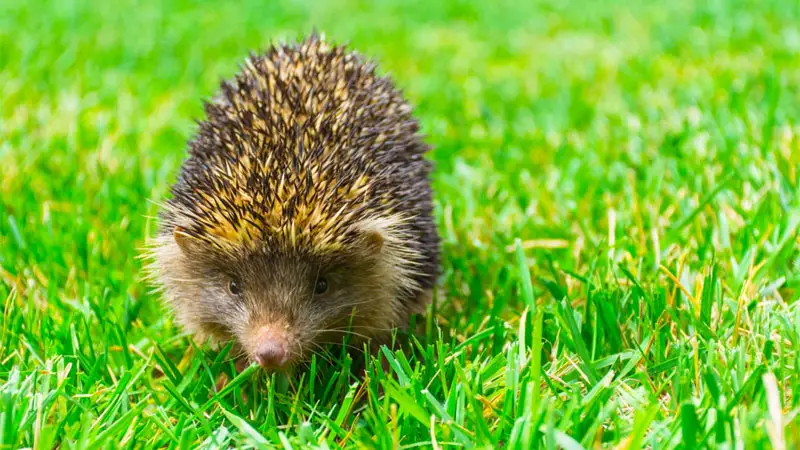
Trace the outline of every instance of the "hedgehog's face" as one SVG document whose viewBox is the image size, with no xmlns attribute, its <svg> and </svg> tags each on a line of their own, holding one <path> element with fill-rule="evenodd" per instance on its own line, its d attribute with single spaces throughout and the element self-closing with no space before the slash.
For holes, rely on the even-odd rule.
<svg viewBox="0 0 800 450">
<path fill-rule="evenodd" d="M 205 247 L 202 243 L 177 236 L 179 250 L 175 256 L 183 260 L 173 265 L 187 270 L 181 279 L 168 280 L 168 290 L 181 322 L 190 330 L 202 336 L 210 336 L 219 341 L 233 340 L 248 358 L 270 369 L 279 369 L 307 359 L 312 352 L 322 349 L 325 345 L 346 342 L 361 349 L 365 339 L 388 333 L 394 321 L 396 288 L 382 251 L 383 240 L 380 235 L 367 233 L 347 250 L 323 255 L 309 256 L 294 252 L 264 250 L 219 253 Z"/>
</svg>

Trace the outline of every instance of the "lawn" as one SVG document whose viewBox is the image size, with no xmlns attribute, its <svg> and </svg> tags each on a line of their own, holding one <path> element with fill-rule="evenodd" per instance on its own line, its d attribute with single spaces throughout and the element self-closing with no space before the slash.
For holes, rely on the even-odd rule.
<svg viewBox="0 0 800 450">
<path fill-rule="evenodd" d="M 795 448 L 800 446 L 800 119 L 800 7 L 793 1 L 624 2 L 392 1 L 337 0 L 329 2 L 59 1 L 47 2 L 0 1 L 0 302 L 0 448 L 225 448 L 229 447 L 412 448 Z M 313 27 L 373 58 L 407 93 L 434 148 L 436 216 L 443 242 L 443 273 L 429 314 L 419 317 L 411 349 L 384 351 L 367 365 L 366 376 L 349 369 L 361 362 L 344 355 L 314 361 L 305 373 L 270 377 L 251 367 L 238 374 L 226 351 L 213 351 L 185 337 L 142 277 L 141 250 L 155 231 L 157 206 L 176 175 L 203 103 L 250 51 L 305 34 Z"/>
</svg>

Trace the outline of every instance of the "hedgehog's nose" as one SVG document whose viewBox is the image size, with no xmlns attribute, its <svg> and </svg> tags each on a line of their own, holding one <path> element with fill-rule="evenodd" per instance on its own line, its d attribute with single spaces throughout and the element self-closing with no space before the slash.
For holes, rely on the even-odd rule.
<svg viewBox="0 0 800 450">
<path fill-rule="evenodd" d="M 285 365 L 289 359 L 288 342 L 287 337 L 284 333 L 280 333 L 268 327 L 263 327 L 258 333 L 256 346 L 253 353 L 254 359 L 263 367 L 269 369 L 276 369 Z"/>
<path fill-rule="evenodd" d="M 284 365 L 287 361 L 288 351 L 287 353 L 285 344 L 275 340 L 266 340 L 259 345 L 255 353 L 255 359 L 262 367 L 270 369 L 275 369 Z"/>
</svg>

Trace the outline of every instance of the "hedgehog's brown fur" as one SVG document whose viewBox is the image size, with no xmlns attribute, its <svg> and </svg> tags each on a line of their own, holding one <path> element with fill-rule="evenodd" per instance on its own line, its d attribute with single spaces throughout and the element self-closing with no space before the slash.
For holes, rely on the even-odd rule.
<svg viewBox="0 0 800 450">
<path fill-rule="evenodd" d="M 427 301 L 438 271 L 438 239 L 433 221 L 429 176 L 432 166 L 422 155 L 429 149 L 422 141 L 410 107 L 388 78 L 377 76 L 374 65 L 342 47 L 331 46 L 315 34 L 298 44 L 275 46 L 261 56 L 251 55 L 234 81 L 222 83 L 220 95 L 205 105 L 206 117 L 189 146 L 189 156 L 160 216 L 160 230 L 153 249 L 155 272 L 180 321 L 192 332 L 221 340 L 234 339 L 246 354 L 253 329 L 266 323 L 281 323 L 292 333 L 295 360 L 307 357 L 311 346 L 340 339 L 346 325 L 355 336 L 382 338 L 394 325 L 403 325 L 411 311 L 419 311 Z M 309 289 L 323 272 L 339 285 L 325 300 L 316 299 Z M 233 278 L 244 282 L 246 293 L 234 298 L 224 290 L 225 282 Z"/>
</svg>

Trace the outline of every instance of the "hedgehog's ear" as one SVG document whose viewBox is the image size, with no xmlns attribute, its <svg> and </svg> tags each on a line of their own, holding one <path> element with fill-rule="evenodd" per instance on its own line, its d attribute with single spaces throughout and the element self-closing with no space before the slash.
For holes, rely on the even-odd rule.
<svg viewBox="0 0 800 450">
<path fill-rule="evenodd" d="M 198 239 L 193 236 L 184 228 L 180 226 L 175 226 L 173 234 L 174 238 L 179 247 L 185 254 L 190 255 L 198 253 L 201 246 L 201 244 Z"/>
<path fill-rule="evenodd" d="M 384 244 L 384 238 L 380 231 L 376 230 L 369 230 L 364 232 L 362 236 L 363 248 L 368 254 L 372 255 L 376 255 L 380 254 L 383 248 Z"/>
</svg>

